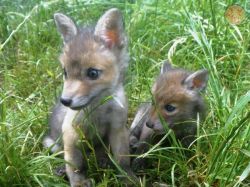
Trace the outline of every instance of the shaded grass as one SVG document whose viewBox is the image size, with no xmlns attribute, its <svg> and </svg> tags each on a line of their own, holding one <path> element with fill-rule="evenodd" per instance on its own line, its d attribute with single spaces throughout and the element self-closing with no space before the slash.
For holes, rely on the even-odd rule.
<svg viewBox="0 0 250 187">
<path fill-rule="evenodd" d="M 60 93 L 62 79 L 60 66 L 57 59 L 62 43 L 52 19 L 53 12 L 62 12 L 74 18 L 78 24 L 85 23 L 94 23 L 103 12 L 109 8 L 114 7 L 120 8 L 124 15 L 127 31 L 130 38 L 130 53 L 131 59 L 129 69 L 127 74 L 126 89 L 130 105 L 129 118 L 131 122 L 138 105 L 142 102 L 150 99 L 150 88 L 159 71 L 162 61 L 168 57 L 174 65 L 194 70 L 201 68 L 208 68 L 210 75 L 208 89 L 206 95 L 208 107 L 207 118 L 200 125 L 199 137 L 196 145 L 190 149 L 194 156 L 189 159 L 182 155 L 178 146 L 166 147 L 156 147 L 147 154 L 153 167 L 145 170 L 138 174 L 145 177 L 142 186 L 147 182 L 163 182 L 173 186 L 249 186 L 250 136 L 249 124 L 250 52 L 250 28 L 249 19 L 237 26 L 229 24 L 224 18 L 224 10 L 234 1 L 171 1 L 167 3 L 163 0 L 153 1 L 52 1 L 48 3 L 38 1 L 13 1 L 1 0 L 0 5 L 0 139 L 0 186 L 52 186 L 56 185 L 67 186 L 67 182 L 63 179 L 53 175 L 53 169 L 63 161 L 41 147 L 41 140 L 47 129 L 47 119 L 50 108 Z M 116 172 L 110 168 L 103 170 L 90 163 L 89 176 L 99 180 L 97 186 L 121 185 Z M 248 1 L 237 1 L 246 11 L 250 11 L 250 5 Z"/>
</svg>

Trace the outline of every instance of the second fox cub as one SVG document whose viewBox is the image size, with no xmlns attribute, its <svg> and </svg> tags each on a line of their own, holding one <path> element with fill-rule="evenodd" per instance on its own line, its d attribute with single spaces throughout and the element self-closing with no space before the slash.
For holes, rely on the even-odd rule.
<svg viewBox="0 0 250 187">
<path fill-rule="evenodd" d="M 205 109 L 205 104 L 199 92 L 206 88 L 208 77 L 208 71 L 204 69 L 192 73 L 182 69 L 172 67 L 170 63 L 165 62 L 162 68 L 159 76 L 153 86 L 152 91 L 154 103 L 150 103 L 141 107 L 138 111 L 131 126 L 130 133 L 130 146 L 135 149 L 136 154 L 140 154 L 144 152 L 148 149 L 148 144 L 152 143 L 151 141 L 152 135 L 164 133 L 164 124 L 161 123 L 162 119 L 175 134 L 176 138 L 180 140 L 182 144 L 186 147 L 190 145 L 194 139 L 196 132 L 196 122 L 197 114 L 204 115 Z"/>
<path fill-rule="evenodd" d="M 127 103 L 123 86 L 124 76 L 126 68 L 128 64 L 129 56 L 127 50 L 127 40 L 123 25 L 122 15 L 118 9 L 110 9 L 100 18 L 95 27 L 78 28 L 72 20 L 64 14 L 56 13 L 54 17 L 58 30 L 62 36 L 64 43 L 63 51 L 60 57 L 60 59 L 64 72 L 64 82 L 63 91 L 60 100 L 54 108 L 49 122 L 50 131 L 44 140 L 44 146 L 51 148 L 52 152 L 57 151 L 60 147 L 57 140 L 61 135 L 63 140 L 64 156 L 66 163 L 66 172 L 72 187 L 85 186 L 91 186 L 91 181 L 85 178 L 87 165 L 86 160 L 86 156 L 93 149 L 82 143 L 88 141 L 93 144 L 96 151 L 106 153 L 102 143 L 104 142 L 108 148 L 110 147 L 116 161 L 131 175 L 133 175 L 130 169 L 129 146 L 129 133 L 126 127 L 127 115 Z"/>
</svg>

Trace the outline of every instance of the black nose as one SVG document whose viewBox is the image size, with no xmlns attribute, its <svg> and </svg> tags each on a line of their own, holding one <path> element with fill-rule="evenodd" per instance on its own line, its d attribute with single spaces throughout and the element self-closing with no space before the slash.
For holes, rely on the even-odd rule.
<svg viewBox="0 0 250 187">
<path fill-rule="evenodd" d="M 66 106 L 70 106 L 72 102 L 72 99 L 64 98 L 60 98 L 61 103 Z"/>
<path fill-rule="evenodd" d="M 146 125 L 148 128 L 153 128 L 154 124 L 150 121 L 148 121 L 147 120 Z"/>
</svg>

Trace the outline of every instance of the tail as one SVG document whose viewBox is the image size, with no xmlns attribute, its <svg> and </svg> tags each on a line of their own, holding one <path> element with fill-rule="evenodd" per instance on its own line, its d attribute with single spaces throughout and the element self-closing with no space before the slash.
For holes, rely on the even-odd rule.
<svg viewBox="0 0 250 187">
<path fill-rule="evenodd" d="M 46 148 L 50 149 L 51 152 L 54 153 L 58 152 L 62 150 L 62 147 L 52 138 L 48 135 L 44 137 L 43 142 L 43 146 Z"/>
</svg>

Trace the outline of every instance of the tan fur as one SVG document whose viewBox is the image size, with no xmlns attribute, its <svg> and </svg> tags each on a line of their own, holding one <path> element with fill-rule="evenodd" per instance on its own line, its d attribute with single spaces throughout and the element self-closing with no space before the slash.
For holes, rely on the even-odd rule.
<svg viewBox="0 0 250 187">
<path fill-rule="evenodd" d="M 200 93 L 206 86 L 208 75 L 206 70 L 200 70 L 194 73 L 191 73 L 185 70 L 171 67 L 169 63 L 165 62 L 162 68 L 161 73 L 152 87 L 153 103 L 145 105 L 140 108 L 130 129 L 130 142 L 131 150 L 137 154 L 141 154 L 147 150 L 149 144 L 154 143 L 151 138 L 155 135 L 165 133 L 164 125 L 167 125 L 175 134 L 176 138 L 180 140 L 184 147 L 188 147 L 195 139 L 196 129 L 196 121 L 198 113 L 202 117 L 205 111 L 204 102 L 200 94 Z M 143 166 L 142 159 L 135 159 L 133 163 L 133 167 Z M 174 108 L 173 111 L 169 111 L 165 108 L 170 105 Z M 160 123 L 162 118 L 165 124 Z"/>
<path fill-rule="evenodd" d="M 113 73 L 118 71 L 116 65 L 116 60 L 115 56 L 111 53 L 103 49 L 99 46 L 98 48 L 96 43 L 92 41 L 92 43 L 88 42 L 90 47 L 89 51 L 75 51 L 74 48 L 76 47 L 70 47 L 71 50 L 64 52 L 60 59 L 63 67 L 69 72 L 71 79 L 65 81 L 65 86 L 63 92 L 66 96 L 71 96 L 73 92 L 76 96 L 88 95 L 91 90 L 95 89 L 99 85 L 104 86 L 107 84 L 117 84 L 117 76 Z M 103 74 L 101 76 L 98 80 L 94 81 L 89 80 L 84 74 L 85 73 L 82 69 L 83 66 L 86 71 L 89 67 L 102 70 Z M 79 79 L 78 84 L 77 91 L 73 91 L 75 85 L 71 83 L 76 81 L 76 79 Z"/>
<path fill-rule="evenodd" d="M 64 46 L 63 51 L 59 58 L 64 71 L 64 84 L 61 99 L 62 104 L 58 102 L 53 111 L 49 121 L 50 133 L 45 137 L 44 142 L 45 147 L 52 147 L 52 150 L 56 150 L 60 147 L 57 143 L 55 149 L 53 143 L 62 135 L 64 152 L 64 158 L 66 162 L 66 172 L 72 187 L 85 186 L 91 186 L 90 181 L 85 178 L 87 165 L 83 155 L 83 150 L 87 156 L 90 151 L 83 143 L 80 147 L 79 143 L 87 141 L 94 145 L 98 152 L 106 152 L 99 138 L 100 137 L 106 146 L 111 148 L 114 158 L 129 175 L 133 176 L 130 167 L 128 131 L 126 127 L 127 115 L 127 102 L 123 86 L 124 76 L 126 68 L 128 64 L 127 41 L 123 26 L 121 14 L 117 9 L 110 9 L 100 18 L 95 28 L 77 28 L 73 21 L 65 15 L 58 13 L 54 16 L 58 30 L 61 34 L 64 41 Z M 90 70 L 98 72 L 97 77 L 91 77 L 89 74 Z M 102 101 L 107 98 L 111 98 L 105 102 Z M 84 141 L 80 140 L 84 137 Z M 79 148 L 84 147 L 84 150 Z"/>
<path fill-rule="evenodd" d="M 152 121 L 156 120 L 158 117 L 158 115 L 162 116 L 166 121 L 168 117 L 171 116 L 175 115 L 177 113 L 185 113 L 187 108 L 183 106 L 185 106 L 191 104 L 192 98 L 192 94 L 191 94 L 183 87 L 182 82 L 187 76 L 187 72 L 183 71 L 175 71 L 173 72 L 169 72 L 168 74 L 164 74 L 159 77 L 156 82 L 154 87 L 153 94 L 155 101 L 156 105 L 151 107 L 151 112 L 150 117 Z M 163 107 L 167 104 L 171 104 L 175 106 L 176 110 L 172 113 L 168 113 Z"/>
</svg>

